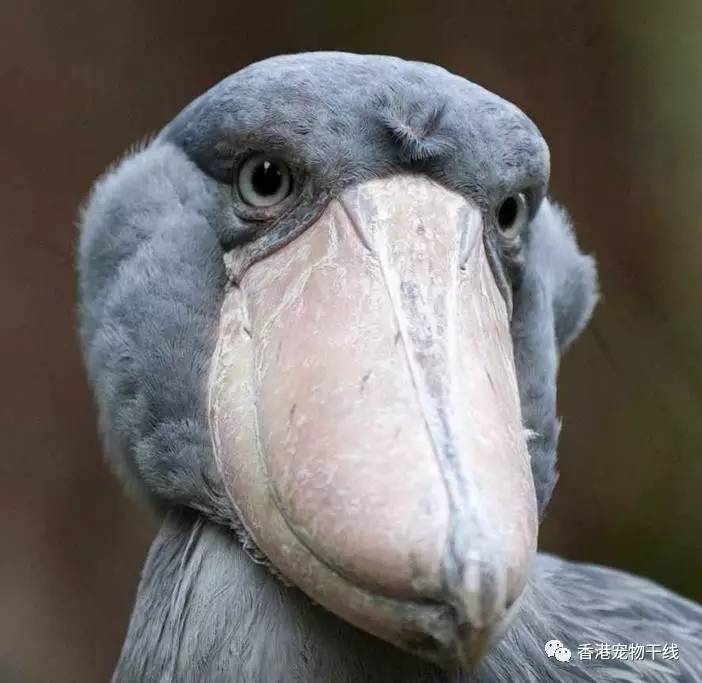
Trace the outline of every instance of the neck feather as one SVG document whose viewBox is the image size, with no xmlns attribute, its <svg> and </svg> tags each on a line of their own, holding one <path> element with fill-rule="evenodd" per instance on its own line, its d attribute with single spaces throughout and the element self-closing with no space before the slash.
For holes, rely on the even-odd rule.
<svg viewBox="0 0 702 683">
<path fill-rule="evenodd" d="M 536 658 L 543 659 L 543 643 L 551 637 L 548 620 L 534 604 L 537 592 L 532 585 L 525 592 L 518 620 L 475 673 L 446 672 L 354 628 L 309 601 L 300 591 L 283 585 L 262 565 L 255 563 L 244 551 L 231 532 L 190 511 L 172 511 L 167 515 L 149 553 L 124 647 L 115 672 L 113 681 L 168 681 L 193 680 L 281 683 L 309 681 L 343 683 L 441 683 L 509 679 L 495 677 L 517 662 L 519 667 Z M 519 636 L 525 617 L 530 625 L 528 637 Z"/>
</svg>

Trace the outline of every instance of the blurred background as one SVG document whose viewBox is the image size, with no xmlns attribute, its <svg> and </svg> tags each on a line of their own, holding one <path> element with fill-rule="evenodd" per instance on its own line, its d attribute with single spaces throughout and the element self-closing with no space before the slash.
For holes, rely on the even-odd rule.
<svg viewBox="0 0 702 683">
<path fill-rule="evenodd" d="M 561 479 L 542 530 L 541 547 L 570 558 L 604 563 L 649 576 L 690 597 L 702 601 L 702 308 L 702 221 L 702 4 L 696 0 L 668 2 L 461 0 L 449 2 L 358 0 L 354 2 L 124 2 L 5 0 L 0 3 L 0 378 L 0 681 L 106 681 L 123 639 L 142 563 L 156 525 L 147 513 L 125 498 L 102 460 L 93 411 L 75 338 L 74 222 L 77 208 L 96 176 L 133 142 L 158 129 L 201 91 L 249 62 L 272 54 L 317 49 L 386 53 L 438 63 L 517 103 L 539 126 L 552 147 L 552 195 L 572 212 L 583 248 L 598 257 L 603 296 L 592 325 L 563 360 L 559 410 L 565 421 L 560 450 Z"/>
</svg>

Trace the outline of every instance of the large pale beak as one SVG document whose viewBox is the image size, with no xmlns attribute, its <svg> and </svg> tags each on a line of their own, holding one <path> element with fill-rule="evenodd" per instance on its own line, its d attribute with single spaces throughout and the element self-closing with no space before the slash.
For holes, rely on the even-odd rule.
<svg viewBox="0 0 702 683">
<path fill-rule="evenodd" d="M 358 627 L 439 663 L 471 665 L 507 624 L 510 608 L 524 588 L 536 547 L 537 524 L 535 495 L 519 402 L 507 308 L 486 256 L 481 212 L 458 195 L 421 176 L 398 176 L 358 185 L 331 202 L 319 219 L 293 241 L 251 266 L 228 289 L 222 309 L 218 342 L 210 377 L 209 413 L 216 458 L 233 505 L 249 534 L 279 572 L 317 602 Z"/>
</svg>

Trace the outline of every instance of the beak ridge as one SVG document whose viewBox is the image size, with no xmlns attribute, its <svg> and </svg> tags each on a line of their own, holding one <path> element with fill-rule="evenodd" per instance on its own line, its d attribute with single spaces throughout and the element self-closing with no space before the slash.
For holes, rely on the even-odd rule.
<svg viewBox="0 0 702 683">
<path fill-rule="evenodd" d="M 318 220 L 290 244 L 249 267 L 225 299 L 218 345 L 210 381 L 210 419 L 216 458 L 231 500 L 254 540 L 282 574 L 323 605 L 358 626 L 406 648 L 424 638 L 437 644 L 424 655 L 440 661 L 473 662 L 503 622 L 508 605 L 525 585 L 536 543 L 536 503 L 520 410 L 507 309 L 486 256 L 481 212 L 463 198 L 422 176 L 399 176 L 371 181 L 350 189 L 332 202 Z"/>
</svg>

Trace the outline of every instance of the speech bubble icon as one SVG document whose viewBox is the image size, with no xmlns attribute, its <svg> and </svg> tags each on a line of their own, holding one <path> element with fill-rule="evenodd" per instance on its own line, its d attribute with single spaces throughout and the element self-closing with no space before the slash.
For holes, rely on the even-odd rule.
<svg viewBox="0 0 702 683">
<path fill-rule="evenodd" d="M 555 653 L 558 648 L 563 648 L 563 643 L 559 640 L 553 639 L 546 642 L 544 649 L 546 654 L 549 658 L 553 657 Z"/>
<path fill-rule="evenodd" d="M 567 647 L 561 646 L 556 649 L 554 655 L 557 660 L 561 662 L 566 662 L 570 661 L 571 657 L 571 651 Z"/>
</svg>

